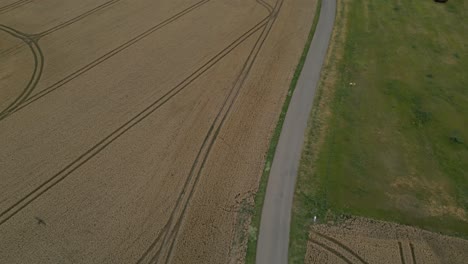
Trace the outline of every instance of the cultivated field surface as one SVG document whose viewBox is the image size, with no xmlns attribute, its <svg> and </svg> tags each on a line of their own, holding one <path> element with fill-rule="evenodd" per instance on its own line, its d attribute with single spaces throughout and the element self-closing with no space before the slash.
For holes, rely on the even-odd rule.
<svg viewBox="0 0 468 264">
<path fill-rule="evenodd" d="M 290 263 L 302 263 L 305 255 L 309 227 L 315 216 L 323 224 L 332 219 L 346 215 L 357 216 L 407 225 L 464 239 L 468 237 L 468 60 L 463 59 L 468 53 L 468 31 L 467 0 L 451 0 L 444 4 L 431 1 L 408 0 L 400 1 L 338 0 L 336 21 L 326 66 L 322 72 L 322 83 L 316 96 L 315 106 L 311 114 L 308 133 L 304 147 L 298 178 L 291 228 Z M 420 263 L 439 263 L 430 261 L 430 250 L 417 253 L 416 260 Z M 355 239 L 341 236 L 340 240 L 355 246 Z M 441 257 L 440 263 L 467 263 L 466 258 L 462 261 L 450 261 Z M 374 251 L 386 252 L 386 246 L 377 246 Z M 369 248 L 373 246 L 373 240 L 367 240 Z M 369 258 L 368 263 L 380 263 Z M 404 264 L 414 263 L 408 258 Z M 391 259 L 386 263 L 399 263 Z M 416 242 L 411 243 L 419 250 Z M 404 248 L 409 244 L 401 242 Z"/>
<path fill-rule="evenodd" d="M 309 240 L 305 264 L 370 264 L 425 264 L 466 263 L 467 255 L 468 241 L 457 238 L 445 236 L 415 228 L 382 221 L 377 221 L 359 217 L 348 219 L 339 224 L 333 225 L 313 225 Z"/>
<path fill-rule="evenodd" d="M 251 199 L 257 188 L 270 135 L 275 125 L 294 70 L 300 56 L 312 22 L 314 7 L 309 0 L 88 0 L 74 1 L 52 0 L 5 0 L 0 2 L 0 263 L 231 263 L 239 261 L 245 241 L 239 218 L 240 205 Z"/>
</svg>

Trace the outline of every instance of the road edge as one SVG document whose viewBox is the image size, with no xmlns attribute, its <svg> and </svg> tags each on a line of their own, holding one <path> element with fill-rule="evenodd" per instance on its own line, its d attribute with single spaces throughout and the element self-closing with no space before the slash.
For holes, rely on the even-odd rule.
<svg viewBox="0 0 468 264">
<path fill-rule="evenodd" d="M 332 33 L 336 14 L 336 0 L 321 0 L 320 13 L 317 26 L 304 64 L 303 72 L 311 72 L 307 75 L 300 75 L 288 108 L 281 131 L 268 180 L 263 209 L 262 209 L 256 255 L 256 264 L 288 263 L 289 236 L 293 199 L 298 168 L 308 121 L 314 100 L 315 91 L 319 83 L 321 70 L 324 63 Z"/>
<path fill-rule="evenodd" d="M 311 28 L 298 63 L 294 72 L 288 91 L 284 100 L 278 120 L 270 140 L 264 163 L 264 167 L 262 173 L 259 183 L 259 186 L 254 198 L 254 204 L 252 210 L 251 221 L 249 225 L 249 230 L 245 259 L 246 264 L 255 264 L 258 236 L 258 231 L 260 227 L 261 213 L 263 206 L 271 167 L 283 126 L 286 114 L 299 77 L 302 71 L 318 22 L 320 15 L 321 4 L 323 0 L 317 0 L 316 8 L 313 19 Z"/>
</svg>

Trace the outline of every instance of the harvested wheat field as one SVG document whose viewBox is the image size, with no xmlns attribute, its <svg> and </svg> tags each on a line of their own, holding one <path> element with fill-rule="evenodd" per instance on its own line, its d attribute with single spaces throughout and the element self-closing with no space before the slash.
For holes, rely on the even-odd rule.
<svg viewBox="0 0 468 264">
<path fill-rule="evenodd" d="M 366 264 L 370 263 L 377 264 L 449 264 L 464 264 L 468 258 L 468 241 L 461 239 L 442 235 L 403 225 L 357 217 L 353 217 L 336 224 L 321 224 L 313 225 L 309 239 L 305 263 L 335 264 Z"/>
<path fill-rule="evenodd" d="M 239 261 L 244 242 L 236 239 L 242 231 L 238 224 L 240 204 L 251 199 L 257 188 L 270 135 L 276 123 L 282 103 L 309 31 L 314 13 L 312 0 L 91 0 L 73 1 L 53 0 L 1 1 L 0 19 L 0 263 L 226 263 Z"/>
</svg>

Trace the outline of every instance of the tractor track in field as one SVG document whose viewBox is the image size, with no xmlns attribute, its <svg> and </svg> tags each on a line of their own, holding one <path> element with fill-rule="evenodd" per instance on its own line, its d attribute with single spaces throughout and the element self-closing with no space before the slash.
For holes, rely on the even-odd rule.
<svg viewBox="0 0 468 264">
<path fill-rule="evenodd" d="M 400 257 L 400 260 L 402 264 L 406 264 L 403 250 L 402 245 L 402 244 L 399 240 L 398 244 Z"/>
<path fill-rule="evenodd" d="M 409 245 L 410 245 L 411 255 L 413 262 L 413 264 L 417 264 L 416 258 L 414 250 L 414 246 L 413 243 L 410 242 Z"/>
<path fill-rule="evenodd" d="M 468 244 L 466 240 L 442 235 L 438 233 L 431 232 L 408 226 L 360 217 L 353 217 L 337 224 L 323 223 L 312 225 L 308 243 L 308 252 L 306 255 L 306 263 L 334 263 L 332 259 L 328 259 L 322 254 L 325 253 L 329 257 L 340 256 L 322 246 L 319 243 L 327 246 L 346 258 L 349 263 L 358 264 L 373 263 L 378 260 L 384 263 L 412 264 L 425 263 L 431 264 L 448 263 L 464 263 L 463 260 L 466 260 L 466 249 Z M 318 247 L 319 251 L 315 251 Z"/>
<path fill-rule="evenodd" d="M 325 244 L 313 239 L 310 239 L 311 242 L 319 246 L 329 252 L 336 256 L 345 262 L 349 264 L 354 264 L 353 262 L 338 251 L 335 249 Z"/>
<path fill-rule="evenodd" d="M 34 34 L 32 35 L 33 37 L 38 39 L 48 35 L 59 30 L 63 28 L 71 25 L 93 14 L 97 12 L 113 5 L 122 0 L 110 0 L 100 5 L 81 14 L 71 19 L 53 27 L 40 33 Z"/>
<path fill-rule="evenodd" d="M 246 39 L 267 25 L 268 21 L 274 13 L 265 18 L 246 32 L 199 68 L 194 72 L 147 107 L 88 150 L 36 188 L 0 214 L 0 225 L 4 224 L 12 217 L 53 187 L 62 181 L 84 164 L 133 127 L 153 113 L 185 88 L 232 51 L 236 47 L 243 43 Z M 205 0 L 201 2 L 207 2 L 210 0 Z"/>
<path fill-rule="evenodd" d="M 243 202 L 252 198 L 256 188 L 269 138 L 283 98 L 289 95 L 287 88 L 307 35 L 313 6 L 307 1 L 262 0 L 236 1 L 185 0 L 153 2 L 144 0 L 133 6 L 125 0 L 102 0 L 63 6 L 48 2 L 51 17 L 41 20 L 32 27 L 18 16 L 28 17 L 27 12 L 40 16 L 45 7 L 37 2 L 8 14 L 4 23 L 16 30 L 20 29 L 32 34 L 24 34 L 31 41 L 41 46 L 46 57 L 43 74 L 34 90 L 0 117 L 4 147 L 2 154 L 5 172 L 1 186 L 6 192 L 1 200 L 0 223 L 1 236 L 7 241 L 0 259 L 19 259 L 87 261 L 154 263 L 228 263 L 241 259 L 244 227 L 239 225 L 238 218 L 243 216 Z M 23 43 L 6 35 L 5 63 L 0 66 L 12 71 L 6 72 L 9 98 L 2 108 L 14 100 L 29 78 L 33 65 L 29 50 Z M 49 252 L 36 247 L 44 239 L 57 241 L 45 247 L 61 246 L 66 252 Z"/>
<path fill-rule="evenodd" d="M 273 6 L 272 6 L 267 2 L 266 2 L 263 0 L 256 0 L 256 2 L 263 6 L 268 10 L 270 16 L 272 14 L 273 10 Z"/>
<path fill-rule="evenodd" d="M 15 113 L 27 107 L 38 100 L 50 94 L 60 88 L 64 85 L 109 59 L 142 40 L 152 34 L 205 4 L 212 0 L 202 0 L 177 13 L 140 34 L 129 40 L 77 70 L 51 85 L 37 93 L 29 97 L 30 93 L 28 93 L 28 97 L 23 98 L 20 104 L 16 104 L 15 107 L 11 107 L 3 111 L 0 115 L 0 122 Z M 3 25 L 0 25 L 0 29 L 3 27 L 23 35 L 32 40 L 35 36 L 39 36 L 41 37 L 51 33 L 50 30 L 56 31 L 60 29 L 78 21 L 96 12 L 114 4 L 119 0 L 112 0 L 105 5 L 97 7 L 73 19 L 63 23 L 59 28 L 54 27 L 37 35 L 30 35 L 19 32 Z M 30 90 L 32 92 L 37 84 L 37 82 Z M 34 43 L 39 47 L 36 40 Z M 45 35 L 40 35 L 45 33 Z"/>
<path fill-rule="evenodd" d="M 332 243 L 336 244 L 336 245 L 344 250 L 355 257 L 357 259 L 363 264 L 369 264 L 368 262 L 364 260 L 361 256 L 344 244 L 338 240 L 334 238 L 318 232 L 315 232 L 313 233 L 321 237 L 326 240 L 330 241 Z"/>
<path fill-rule="evenodd" d="M 328 242 L 322 242 L 318 239 L 311 238 L 309 239 L 313 244 L 317 245 L 327 251 L 341 259 L 345 262 L 350 264 L 354 264 L 358 263 L 363 264 L 369 264 L 369 262 L 365 261 L 363 257 L 362 257 L 353 250 L 338 240 L 332 237 L 328 236 L 324 234 L 313 231 L 312 234 L 316 235 L 322 239 L 326 240 Z M 408 253 L 404 246 L 402 241 L 397 241 L 398 249 L 399 263 L 404 264 L 417 264 L 413 243 L 409 241 L 407 242 L 408 248 L 410 252 Z M 351 255 L 352 258 L 347 257 L 346 255 Z M 407 260 L 411 260 L 409 263 Z M 332 243 L 328 245 L 327 243 Z"/>
<path fill-rule="evenodd" d="M 0 7 L 0 14 L 2 14 L 15 9 L 22 6 L 27 4 L 33 1 L 34 0 L 20 0 L 13 3 L 6 5 L 2 7 Z"/>
<path fill-rule="evenodd" d="M 405 250 L 404 249 L 402 240 L 397 242 L 398 246 L 400 259 L 401 264 L 407 264 L 407 261 L 405 260 L 411 259 L 410 263 L 413 264 L 417 264 L 415 252 L 413 243 L 410 241 L 407 242 L 407 246 L 409 246 L 405 248 L 410 250 L 409 254 L 405 254 L 405 251 L 407 252 L 407 250 Z"/>
<path fill-rule="evenodd" d="M 92 9 L 70 20 L 53 27 L 43 32 L 36 34 L 29 34 L 21 32 L 11 27 L 0 24 L 0 30 L 1 30 L 15 37 L 23 40 L 30 48 L 34 57 L 34 68 L 32 76 L 26 86 L 17 98 L 13 102 L 0 112 L 0 121 L 7 117 L 11 113 L 13 112 L 27 100 L 39 82 L 44 68 L 44 54 L 42 51 L 38 42 L 40 38 L 48 35 L 56 31 L 73 24 L 96 12 L 116 3 L 122 0 L 111 0 Z"/>
<path fill-rule="evenodd" d="M 217 137 L 239 94 L 240 90 L 248 75 L 261 49 L 269 34 L 283 3 L 283 0 L 278 0 L 271 11 L 268 7 L 269 15 L 261 22 L 263 25 L 263 30 L 256 42 L 243 66 L 241 71 L 224 102 L 221 108 L 209 129 L 194 161 L 181 193 L 179 195 L 175 207 L 171 213 L 168 221 L 150 246 L 139 259 L 138 263 L 142 263 L 146 261 L 152 251 L 159 245 L 154 255 L 145 263 L 159 263 L 165 246 L 170 245 L 167 249 L 167 253 L 163 262 L 168 264 L 174 248 L 176 238 L 178 233 L 189 202 L 195 190 L 198 181 L 200 177 L 211 150 L 216 141 Z M 181 208 L 180 215 L 175 219 L 177 210 Z M 188 193 L 184 202 L 182 202 L 185 193 Z M 197 165 L 201 159 L 200 165 L 197 170 Z M 215 124 L 220 120 L 217 126 Z M 173 227 L 171 231 L 171 224 Z"/>
<path fill-rule="evenodd" d="M 14 101 L 10 103 L 7 107 L 0 112 L 0 121 L 7 116 L 9 112 L 14 110 L 25 101 L 35 88 L 41 77 L 44 65 L 44 55 L 36 40 L 31 39 L 29 35 L 25 34 L 6 26 L 0 24 L 0 31 L 4 31 L 14 37 L 22 40 L 29 47 L 34 58 L 34 64 L 33 71 L 32 75 L 25 88 L 21 92 L 15 99 Z"/>
<path fill-rule="evenodd" d="M 322 248 L 341 259 L 345 262 L 351 264 L 369 264 L 363 257 L 358 254 L 353 250 L 338 240 L 330 236 L 317 232 L 313 232 L 312 234 L 318 237 L 308 239 L 313 243 L 317 245 Z"/>
</svg>

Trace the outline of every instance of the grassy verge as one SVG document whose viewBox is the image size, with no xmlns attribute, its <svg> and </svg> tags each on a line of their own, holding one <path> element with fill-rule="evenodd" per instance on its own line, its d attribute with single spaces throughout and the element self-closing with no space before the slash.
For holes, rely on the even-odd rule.
<svg viewBox="0 0 468 264">
<path fill-rule="evenodd" d="M 309 226 L 314 215 L 322 222 L 332 217 L 347 215 L 363 216 L 406 224 L 444 233 L 468 237 L 468 96 L 467 60 L 461 60 L 461 54 L 468 54 L 466 31 L 468 6 L 461 0 L 452 0 L 445 4 L 438 4 L 433 1 L 385 1 L 339 0 L 341 6 L 338 17 L 343 28 L 338 34 L 345 34 L 345 41 L 337 44 L 343 51 L 343 56 L 339 58 L 330 57 L 329 63 L 335 72 L 331 85 L 321 85 L 320 94 L 332 89 L 333 95 L 324 109 L 319 108 L 322 99 L 318 98 L 312 113 L 307 139 L 302 156 L 295 198 L 291 232 L 290 263 L 303 263 Z"/>
<path fill-rule="evenodd" d="M 346 34 L 346 12 L 342 0 L 338 0 L 334 30 L 332 36 L 326 59 L 322 69 L 320 82 L 315 96 L 314 103 L 309 120 L 304 147 L 299 168 L 293 207 L 290 233 L 289 256 L 289 263 L 303 263 L 309 234 L 309 227 L 314 216 L 318 216 L 320 222 L 327 213 L 328 208 L 324 186 L 321 186 L 318 180 L 313 173 L 315 168 L 313 165 L 317 157 L 318 149 L 320 149 L 324 143 L 325 136 L 328 130 L 331 116 L 331 103 L 333 99 L 336 85 L 338 81 L 339 71 L 338 67 L 343 58 L 343 47 Z"/>
<path fill-rule="evenodd" d="M 318 0 L 312 26 L 308 38 L 298 64 L 295 71 L 284 103 L 276 126 L 272 136 L 265 160 L 265 166 L 260 181 L 258 190 L 255 196 L 255 203 L 251 223 L 249 229 L 249 235 L 246 256 L 246 264 L 255 263 L 257 244 L 257 240 L 261 217 L 261 213 L 263 206 L 270 168 L 275 154 L 275 152 L 283 125 L 287 110 L 299 77 L 304 65 L 305 59 L 307 54 L 317 25 L 320 12 L 321 0 Z"/>
</svg>

